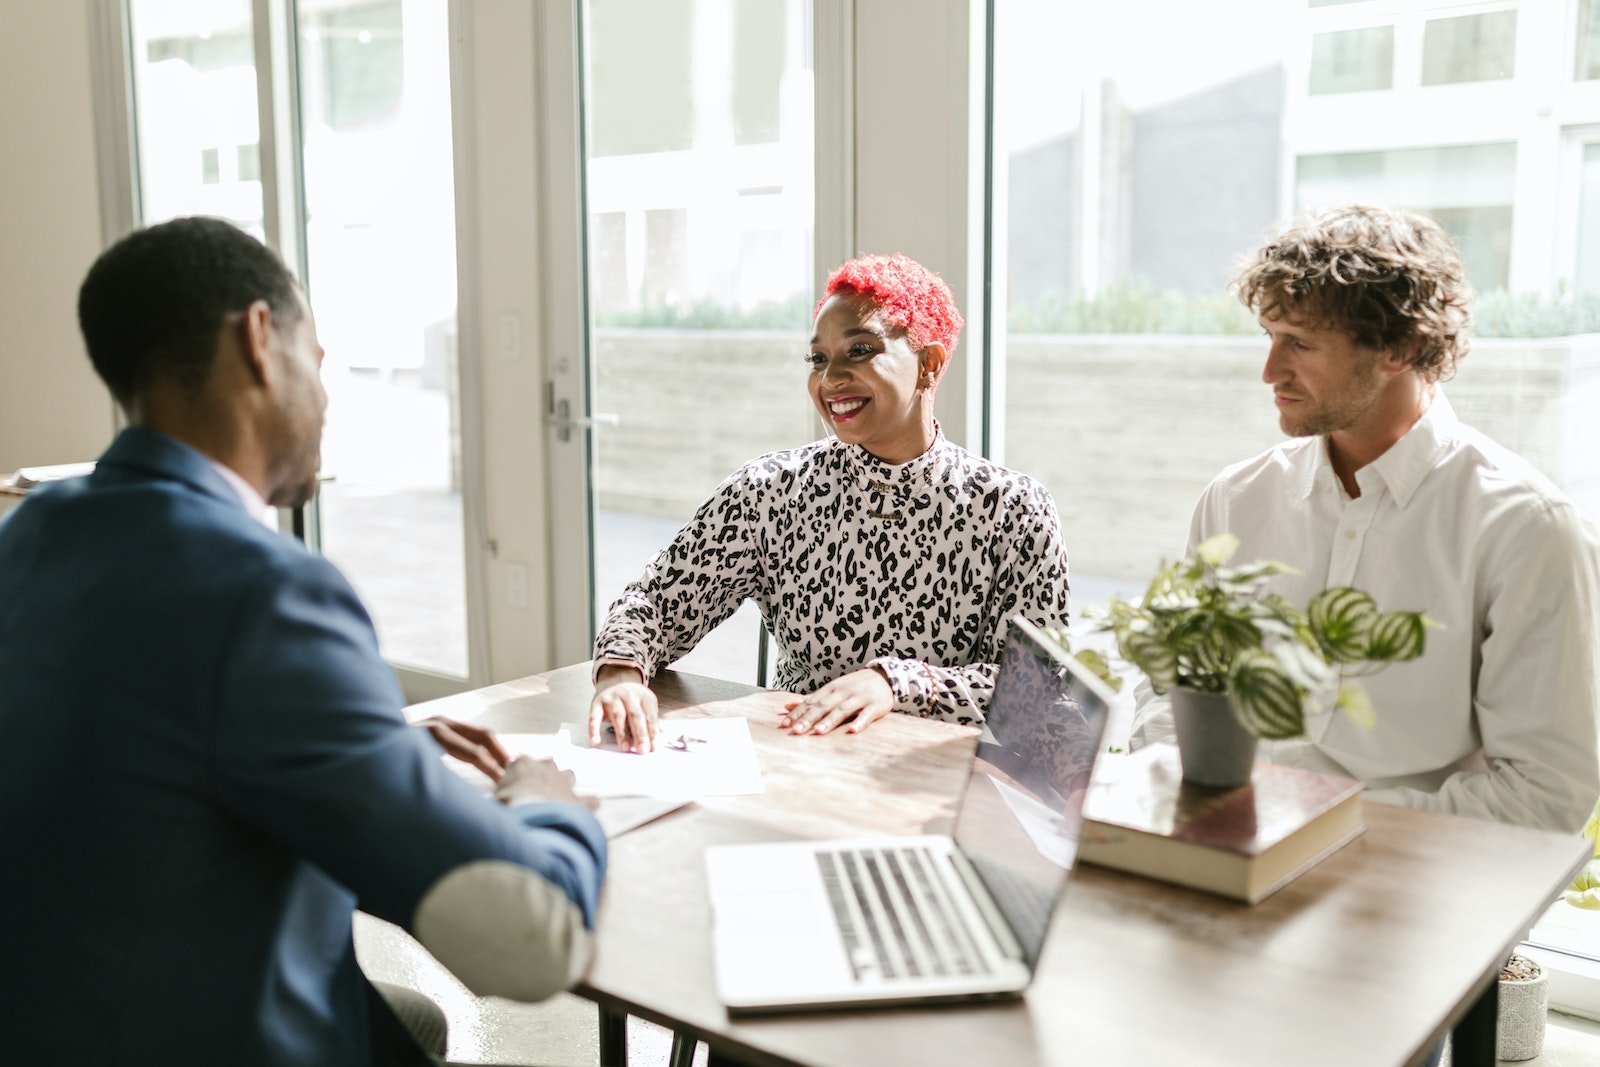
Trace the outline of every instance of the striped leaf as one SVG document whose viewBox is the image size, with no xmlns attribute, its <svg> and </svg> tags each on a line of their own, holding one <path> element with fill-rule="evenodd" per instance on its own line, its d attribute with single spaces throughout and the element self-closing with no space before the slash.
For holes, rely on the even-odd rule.
<svg viewBox="0 0 1600 1067">
<path fill-rule="evenodd" d="M 1349 587 L 1332 587 L 1314 597 L 1307 609 L 1308 623 L 1313 637 L 1330 661 L 1337 663 L 1355 663 L 1367 658 L 1368 633 L 1379 613 L 1377 604 L 1370 595 Z"/>
<path fill-rule="evenodd" d="M 1418 658 L 1424 652 L 1426 627 L 1422 614 L 1413 612 L 1391 612 L 1381 615 L 1373 624 L 1369 634 L 1364 658 L 1374 661 L 1406 661 Z"/>
<path fill-rule="evenodd" d="M 1245 729 L 1256 736 L 1268 739 L 1282 739 L 1300 736 L 1304 731 L 1304 718 L 1300 691 L 1273 656 L 1261 650 L 1247 650 L 1238 656 L 1229 675 L 1229 685 L 1234 713 Z"/>
<path fill-rule="evenodd" d="M 1145 632 L 1131 631 L 1119 637 L 1119 651 L 1123 658 L 1134 664 L 1149 677 L 1152 687 L 1157 694 L 1163 694 L 1177 684 L 1177 653 L 1161 640 Z"/>
</svg>

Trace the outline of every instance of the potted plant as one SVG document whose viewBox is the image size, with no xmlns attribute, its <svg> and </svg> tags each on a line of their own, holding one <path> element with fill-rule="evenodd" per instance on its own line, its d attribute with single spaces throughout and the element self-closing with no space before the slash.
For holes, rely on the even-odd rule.
<svg viewBox="0 0 1600 1067">
<path fill-rule="evenodd" d="M 1185 559 L 1162 566 L 1139 602 L 1114 599 L 1098 615 L 1097 631 L 1114 634 L 1118 655 L 1146 674 L 1156 694 L 1171 694 L 1184 779 L 1200 786 L 1231 787 L 1248 782 L 1258 738 L 1279 739 L 1302 736 L 1307 715 L 1331 704 L 1368 729 L 1375 719 L 1371 703 L 1355 679 L 1387 664 L 1420 657 L 1431 621 L 1419 612 L 1383 612 L 1367 593 L 1341 586 L 1320 592 L 1303 611 L 1264 587 L 1271 578 L 1294 570 L 1271 560 L 1229 567 L 1240 541 L 1233 534 L 1221 534 L 1200 543 Z M 1105 658 L 1086 650 L 1078 658 L 1107 679 L 1111 673 Z"/>
<path fill-rule="evenodd" d="M 1548 1010 L 1548 977 L 1538 963 L 1523 956 L 1513 954 L 1502 968 L 1498 978 L 1497 1045 L 1497 1061 L 1521 1061 L 1536 1058 L 1542 1053 Z"/>
</svg>

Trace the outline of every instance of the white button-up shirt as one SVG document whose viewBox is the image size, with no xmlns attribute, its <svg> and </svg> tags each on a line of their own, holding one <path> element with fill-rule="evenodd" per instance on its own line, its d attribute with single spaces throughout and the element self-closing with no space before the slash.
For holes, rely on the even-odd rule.
<svg viewBox="0 0 1600 1067">
<path fill-rule="evenodd" d="M 1227 530 L 1242 539 L 1236 560 L 1275 559 L 1302 572 L 1276 578 L 1269 588 L 1302 607 L 1323 587 L 1351 585 L 1372 595 L 1383 610 L 1421 610 L 1443 626 L 1429 631 L 1424 656 L 1361 679 L 1376 709 L 1377 727 L 1367 732 L 1336 712 L 1309 717 L 1305 739 L 1263 743 L 1262 758 L 1365 779 L 1372 800 L 1552 829 L 1580 829 L 1600 794 L 1596 716 L 1600 701 L 1600 549 L 1594 529 L 1555 486 L 1520 458 L 1459 421 L 1441 393 L 1401 441 L 1355 475 L 1361 496 L 1349 498 L 1331 466 L 1324 437 L 1294 439 L 1224 471 L 1205 491 L 1193 516 L 1190 545 Z M 1166 739 L 1170 715 L 1154 703 L 1142 711 L 1135 742 Z"/>
</svg>

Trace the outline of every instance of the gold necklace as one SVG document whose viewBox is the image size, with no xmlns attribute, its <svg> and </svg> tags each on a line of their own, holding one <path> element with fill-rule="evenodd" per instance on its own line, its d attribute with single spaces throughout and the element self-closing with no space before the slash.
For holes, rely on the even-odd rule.
<svg viewBox="0 0 1600 1067">
<path fill-rule="evenodd" d="M 937 462 L 937 458 L 930 458 L 928 463 L 916 474 L 907 480 L 905 487 L 908 496 L 915 493 L 919 486 L 930 482 L 932 471 Z M 868 474 L 865 480 L 868 490 L 882 497 L 898 497 L 894 485 L 872 477 Z M 866 511 L 867 516 L 880 521 L 895 522 L 903 521 L 904 514 L 898 507 L 890 512 L 877 508 Z"/>
</svg>

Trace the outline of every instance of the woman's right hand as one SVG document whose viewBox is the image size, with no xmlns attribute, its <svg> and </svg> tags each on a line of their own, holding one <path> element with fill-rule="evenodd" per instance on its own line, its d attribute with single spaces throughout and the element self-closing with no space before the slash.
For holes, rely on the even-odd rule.
<svg viewBox="0 0 1600 1067">
<path fill-rule="evenodd" d="M 604 723 L 609 723 L 614 730 L 619 750 L 645 753 L 654 750 L 657 731 L 658 707 L 655 695 L 648 687 L 640 671 L 632 666 L 609 664 L 601 667 L 596 678 L 596 691 L 591 704 L 589 719 L 589 739 L 591 746 L 599 746 Z"/>
</svg>

